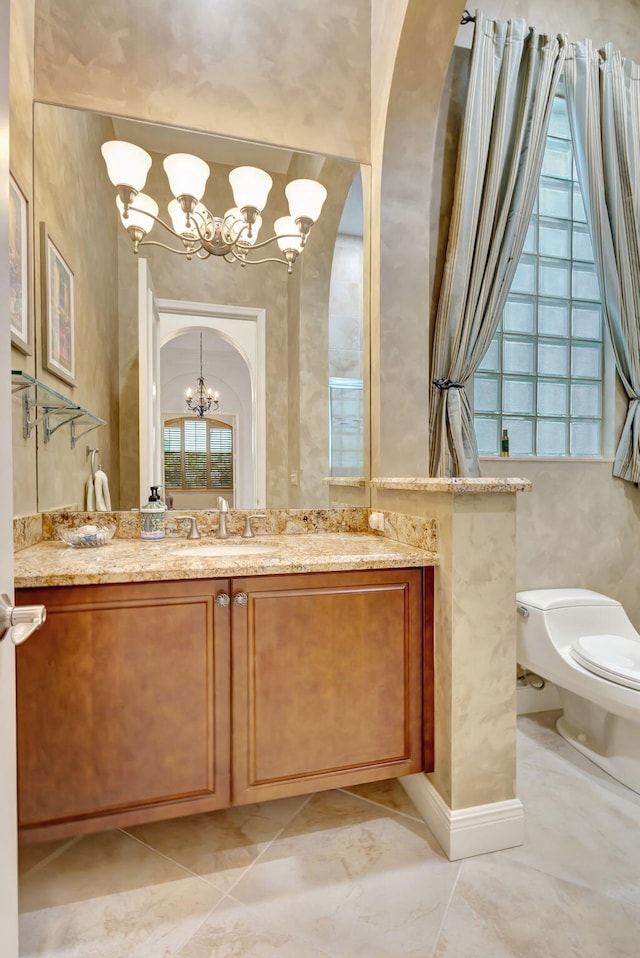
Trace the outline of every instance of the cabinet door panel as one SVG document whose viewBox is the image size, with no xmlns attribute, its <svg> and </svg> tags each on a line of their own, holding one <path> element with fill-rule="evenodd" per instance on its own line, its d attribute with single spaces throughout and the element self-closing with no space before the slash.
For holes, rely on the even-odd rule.
<svg viewBox="0 0 640 958">
<path fill-rule="evenodd" d="M 102 827 L 136 820 L 139 815 L 126 818 L 128 811 L 161 805 L 167 818 L 170 803 L 201 804 L 204 800 L 207 808 L 227 806 L 229 799 L 229 701 L 228 612 L 215 608 L 212 593 L 195 595 L 193 590 L 166 583 L 162 586 L 129 586 L 125 593 L 112 586 L 99 593 L 72 588 L 42 597 L 48 607 L 48 619 L 36 640 L 19 648 L 17 662 L 18 682 L 19 821 L 23 831 L 58 823 L 56 834 L 64 834 L 63 821 L 91 819 Z M 214 624 L 214 615 L 226 614 L 227 622 Z"/>
<path fill-rule="evenodd" d="M 246 607 L 234 607 L 232 619 L 234 674 L 234 802 L 278 796 L 417 771 L 422 767 L 422 578 L 420 570 L 393 570 L 380 572 L 327 574 L 234 580 L 234 592 L 243 591 L 250 597 Z"/>
</svg>

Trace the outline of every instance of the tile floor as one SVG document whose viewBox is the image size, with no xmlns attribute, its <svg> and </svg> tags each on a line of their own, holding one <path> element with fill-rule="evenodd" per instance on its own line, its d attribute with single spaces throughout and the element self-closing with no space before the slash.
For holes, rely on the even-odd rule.
<svg viewBox="0 0 640 958">
<path fill-rule="evenodd" d="M 640 796 L 616 783 L 565 743 L 553 729 L 554 712 L 519 718 L 519 792 L 527 812 L 528 842 L 522 847 L 453 863 L 447 861 L 398 783 L 388 782 L 158 823 L 23 849 L 21 864 L 21 958 L 405 958 L 637 958 L 640 954 Z"/>
</svg>

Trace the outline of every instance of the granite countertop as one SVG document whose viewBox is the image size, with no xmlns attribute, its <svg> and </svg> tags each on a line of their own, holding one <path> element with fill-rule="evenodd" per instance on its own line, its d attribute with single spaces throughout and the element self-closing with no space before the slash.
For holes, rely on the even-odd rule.
<svg viewBox="0 0 640 958">
<path fill-rule="evenodd" d="M 15 588 L 190 579 L 239 576 L 430 566 L 438 563 L 438 554 L 416 548 L 379 535 L 352 533 L 316 533 L 295 535 L 266 535 L 247 540 L 235 536 L 225 541 L 207 535 L 196 541 L 173 537 L 158 541 L 115 538 L 105 546 L 86 549 L 70 547 L 58 540 L 46 540 L 17 552 L 14 557 Z M 223 554 L 226 547 L 233 547 L 233 554 Z"/>
</svg>

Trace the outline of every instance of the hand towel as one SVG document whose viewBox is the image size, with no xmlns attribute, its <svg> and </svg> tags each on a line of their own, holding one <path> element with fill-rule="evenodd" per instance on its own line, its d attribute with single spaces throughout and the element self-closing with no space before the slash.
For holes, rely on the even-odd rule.
<svg viewBox="0 0 640 958">
<path fill-rule="evenodd" d="M 95 493 L 94 480 L 92 476 L 89 476 L 86 483 L 86 510 L 89 512 L 95 511 L 96 506 L 95 499 Z"/>
<path fill-rule="evenodd" d="M 107 475 L 100 469 L 96 471 L 94 478 L 95 494 L 95 505 L 96 511 L 111 511 L 111 502 Z"/>
</svg>

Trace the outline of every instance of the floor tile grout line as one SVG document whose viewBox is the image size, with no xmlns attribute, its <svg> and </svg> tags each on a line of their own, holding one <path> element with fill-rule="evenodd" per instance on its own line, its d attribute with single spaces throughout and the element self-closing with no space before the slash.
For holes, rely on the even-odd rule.
<svg viewBox="0 0 640 958">
<path fill-rule="evenodd" d="M 296 812 L 283 824 L 275 835 L 265 845 L 265 846 L 251 863 L 241 873 L 225 892 L 225 897 L 229 896 L 232 890 L 237 886 L 239 882 L 245 878 L 250 870 L 256 865 L 271 846 L 282 834 L 284 830 L 290 826 L 302 812 L 314 797 L 316 793 L 312 793 L 307 796 L 305 800 Z"/>
<path fill-rule="evenodd" d="M 166 958 L 180 958 L 180 955 L 200 931 L 226 896 L 223 894 L 221 898 L 211 907 L 202 920 L 197 926 L 191 935 L 180 943 L 175 951 L 172 951 L 171 955 L 167 955 Z"/>
<path fill-rule="evenodd" d="M 338 791 L 372 805 L 385 810 L 393 814 L 401 816 L 425 825 L 424 819 L 417 813 L 415 817 L 407 813 L 371 799 L 350 791 L 346 788 L 339 788 Z"/>
<path fill-rule="evenodd" d="M 224 890 L 206 877 L 196 872 L 172 858 L 123 828 L 117 829 L 154 853 L 185 871 L 190 875 L 199 879 L 222 894 L 224 899 L 228 893 L 247 873 L 252 866 L 258 861 L 271 845 L 294 820 L 302 811 L 314 796 L 313 793 L 308 795 L 300 806 L 277 831 L 273 838 L 266 842 L 265 846 L 254 860 L 242 871 L 240 876 L 230 885 L 228 889 Z"/>
<path fill-rule="evenodd" d="M 155 848 L 151 845 L 124 829 L 120 827 L 119 831 L 154 853 L 159 857 L 181 869 L 190 877 L 195 877 L 220 893 L 224 894 L 223 890 L 201 875 Z"/>
<path fill-rule="evenodd" d="M 19 880 L 24 880 L 36 873 L 62 855 L 68 850 L 82 840 L 86 836 L 82 835 L 77 835 L 68 840 L 59 848 L 54 850 L 50 854 L 23 873 L 19 873 Z"/>
<path fill-rule="evenodd" d="M 462 872 L 464 864 L 464 860 L 459 863 L 458 870 L 450 893 L 442 915 L 434 941 L 433 947 L 431 953 L 431 958 L 435 958 L 438 946 L 443 930 Z"/>
</svg>

